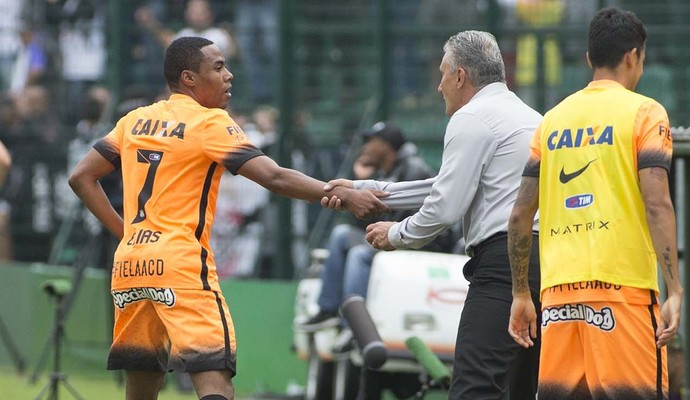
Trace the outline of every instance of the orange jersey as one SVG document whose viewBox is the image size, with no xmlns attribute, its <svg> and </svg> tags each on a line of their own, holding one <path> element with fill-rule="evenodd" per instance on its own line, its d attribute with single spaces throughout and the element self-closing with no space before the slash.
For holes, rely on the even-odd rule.
<svg viewBox="0 0 690 400">
<path fill-rule="evenodd" d="M 668 376 L 666 347 L 657 348 L 655 334 L 660 318 L 658 298 L 653 290 L 620 286 L 597 281 L 589 281 L 558 285 L 544 290 L 542 297 L 542 317 L 541 322 L 542 336 L 539 372 L 539 400 L 582 398 L 609 399 L 666 399 L 668 394 Z"/>
<path fill-rule="evenodd" d="M 213 222 L 219 182 L 225 166 L 234 175 L 245 161 L 264 154 L 249 142 L 245 134 L 224 110 L 205 108 L 186 95 L 173 94 L 169 99 L 134 110 L 121 119 L 110 133 L 93 146 L 97 151 L 116 166 L 121 165 L 124 197 L 124 236 L 115 254 L 112 272 L 112 289 L 122 289 L 136 287 L 164 287 L 186 289 L 208 289 L 219 290 L 218 279 L 210 244 L 210 233 Z"/>
<path fill-rule="evenodd" d="M 115 308 L 113 339 L 108 358 L 108 370 L 162 371 L 191 372 L 231 369 L 233 377 L 236 372 L 236 343 L 234 325 L 222 293 L 208 290 L 190 290 L 163 288 L 131 288 L 112 292 Z"/>
</svg>

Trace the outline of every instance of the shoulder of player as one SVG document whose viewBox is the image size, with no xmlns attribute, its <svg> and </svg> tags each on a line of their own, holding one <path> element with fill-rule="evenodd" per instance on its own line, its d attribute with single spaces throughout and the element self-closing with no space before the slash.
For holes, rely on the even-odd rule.
<svg viewBox="0 0 690 400">
<path fill-rule="evenodd" d="M 638 110 L 645 113 L 652 114 L 659 114 L 667 116 L 667 112 L 664 106 L 656 100 L 652 98 L 636 93 L 637 95 L 641 97 L 641 103 Z"/>
<path fill-rule="evenodd" d="M 204 115 L 204 122 L 206 123 L 207 127 L 211 129 L 216 128 L 226 130 L 231 134 L 238 133 L 244 134 L 243 130 L 231 116 L 225 110 L 219 109 L 207 109 L 207 111 Z"/>
<path fill-rule="evenodd" d="M 204 119 L 210 122 L 220 122 L 225 123 L 229 121 L 233 121 L 226 110 L 222 109 L 214 108 L 206 108 L 198 105 L 199 109 L 197 111 Z"/>
<path fill-rule="evenodd" d="M 217 108 L 207 108 L 197 104 L 186 103 L 188 104 L 180 104 L 176 106 L 184 108 L 189 112 L 189 121 L 193 120 L 204 125 L 208 128 L 215 126 L 224 128 L 230 126 L 237 126 L 236 122 L 232 119 L 226 110 Z"/>
<path fill-rule="evenodd" d="M 637 92 L 626 90 L 617 104 L 624 105 L 622 104 L 629 105 L 628 112 L 636 112 L 637 118 L 639 120 L 645 120 L 644 116 L 653 116 L 653 119 L 657 119 L 668 120 L 668 114 L 666 109 L 660 102 L 653 98 Z"/>
</svg>

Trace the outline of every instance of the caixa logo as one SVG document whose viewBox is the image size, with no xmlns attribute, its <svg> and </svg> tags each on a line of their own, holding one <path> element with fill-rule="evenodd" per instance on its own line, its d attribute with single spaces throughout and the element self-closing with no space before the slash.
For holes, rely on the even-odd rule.
<svg viewBox="0 0 690 400">
<path fill-rule="evenodd" d="M 565 199 L 565 207 L 568 209 L 574 209 L 583 208 L 588 206 L 592 204 L 594 200 L 593 194 L 579 194 L 577 195 L 571 196 Z"/>
</svg>

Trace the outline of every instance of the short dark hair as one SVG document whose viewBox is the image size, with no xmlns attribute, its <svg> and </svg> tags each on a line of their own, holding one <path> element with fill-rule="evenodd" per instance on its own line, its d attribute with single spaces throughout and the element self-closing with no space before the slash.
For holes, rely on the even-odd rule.
<svg viewBox="0 0 690 400">
<path fill-rule="evenodd" d="M 618 66 L 626 53 L 635 48 L 640 52 L 644 49 L 647 38 L 646 28 L 633 12 L 613 7 L 608 7 L 599 11 L 590 22 L 588 34 L 588 49 L 589 59 L 593 68 L 614 68 Z"/>
<path fill-rule="evenodd" d="M 163 73 L 169 88 L 178 87 L 181 73 L 185 70 L 190 70 L 195 72 L 199 72 L 201 63 L 204 57 L 201 49 L 214 43 L 210 40 L 200 37 L 182 37 L 173 41 L 165 51 Z"/>
</svg>

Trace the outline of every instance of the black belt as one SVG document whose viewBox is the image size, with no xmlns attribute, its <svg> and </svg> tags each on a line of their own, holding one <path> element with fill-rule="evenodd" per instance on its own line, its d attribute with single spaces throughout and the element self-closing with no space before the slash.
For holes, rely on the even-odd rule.
<svg viewBox="0 0 690 400">
<path fill-rule="evenodd" d="M 466 250 L 466 254 L 471 257 L 478 255 L 482 251 L 490 244 L 498 240 L 506 238 L 507 240 L 507 232 L 500 231 L 490 236 L 481 242 L 477 244 L 472 246 L 468 246 Z"/>
</svg>

